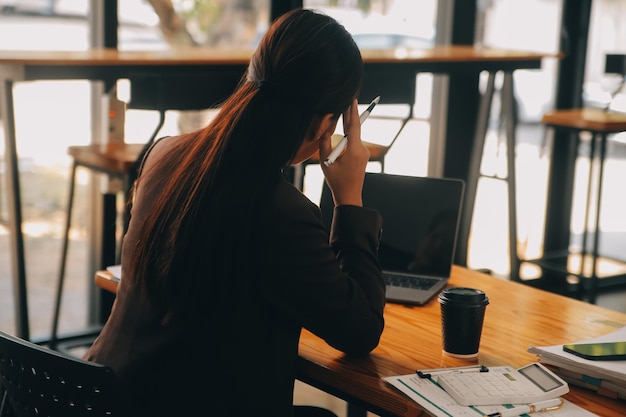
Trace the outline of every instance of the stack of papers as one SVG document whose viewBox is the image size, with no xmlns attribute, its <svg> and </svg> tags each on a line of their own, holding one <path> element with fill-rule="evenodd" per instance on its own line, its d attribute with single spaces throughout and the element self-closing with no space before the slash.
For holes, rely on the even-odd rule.
<svg viewBox="0 0 626 417">
<path fill-rule="evenodd" d="M 122 271 L 121 265 L 111 265 L 106 268 L 107 271 L 111 273 L 116 281 L 118 281 L 121 279 Z"/>
<path fill-rule="evenodd" d="M 554 372 L 570 384 L 592 389 L 600 394 L 613 398 L 619 398 L 626 399 L 626 361 L 592 361 L 563 351 L 563 345 L 556 345 L 552 346 L 540 347 L 531 346 L 527 351 L 537 355 L 542 363 L 549 365 Z M 626 341 L 626 326 L 600 337 L 579 341 L 574 343 L 588 343 Z"/>
</svg>

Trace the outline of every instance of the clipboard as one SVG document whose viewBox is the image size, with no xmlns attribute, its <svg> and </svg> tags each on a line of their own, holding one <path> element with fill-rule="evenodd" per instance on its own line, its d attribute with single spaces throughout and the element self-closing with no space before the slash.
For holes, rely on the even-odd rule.
<svg viewBox="0 0 626 417">
<path fill-rule="evenodd" d="M 394 387 L 414 401 L 435 417 L 477 417 L 495 413 L 511 408 L 511 405 L 463 406 L 459 404 L 430 377 L 419 377 L 418 372 L 424 375 L 445 372 L 441 369 L 435 370 L 422 370 L 412 374 L 386 377 L 382 379 Z M 534 413 L 532 417 L 591 417 L 596 415 L 564 399 L 564 404 L 560 409 Z M 458 368 L 450 368 L 450 372 Z"/>
</svg>

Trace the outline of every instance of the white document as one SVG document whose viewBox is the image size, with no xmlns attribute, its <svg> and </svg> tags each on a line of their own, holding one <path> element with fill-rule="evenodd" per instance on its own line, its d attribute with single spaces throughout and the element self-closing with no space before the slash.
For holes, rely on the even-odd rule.
<svg viewBox="0 0 626 417">
<path fill-rule="evenodd" d="M 117 280 L 121 279 L 122 271 L 121 265 L 113 265 L 107 267 L 106 270 L 112 274 Z"/>
<path fill-rule="evenodd" d="M 589 376 L 602 379 L 606 379 L 626 384 L 626 361 L 595 361 L 586 359 L 563 351 L 563 345 L 552 345 L 554 346 L 538 347 L 532 346 L 528 348 L 528 352 L 536 354 L 540 357 L 541 362 L 553 365 Z M 611 333 L 595 338 L 574 342 L 572 343 L 590 343 L 603 342 L 626 341 L 626 326 Z"/>
<path fill-rule="evenodd" d="M 410 374 L 384 378 L 382 379 L 402 392 L 434 416 L 439 417 L 474 417 L 490 414 L 510 408 L 504 405 L 486 406 L 463 406 L 459 404 L 448 394 L 434 382 L 429 378 L 422 378 L 415 374 Z M 563 407 L 557 410 L 536 413 L 532 413 L 533 417 L 591 417 L 598 416 L 566 400 L 565 399 Z"/>
</svg>

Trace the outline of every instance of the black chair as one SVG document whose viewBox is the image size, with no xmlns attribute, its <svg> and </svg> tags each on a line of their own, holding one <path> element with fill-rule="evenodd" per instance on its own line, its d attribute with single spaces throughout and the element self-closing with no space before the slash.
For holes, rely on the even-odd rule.
<svg viewBox="0 0 626 417">
<path fill-rule="evenodd" d="M 121 388 L 115 374 L 109 367 L 72 357 L 4 333 L 0 331 L 0 417 L 31 417 L 52 416 L 64 417 L 105 416 L 112 417 L 129 415 Z"/>
</svg>

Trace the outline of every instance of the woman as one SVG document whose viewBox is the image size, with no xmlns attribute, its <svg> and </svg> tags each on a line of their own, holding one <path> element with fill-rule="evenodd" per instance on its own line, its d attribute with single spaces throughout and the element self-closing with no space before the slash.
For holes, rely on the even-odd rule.
<svg viewBox="0 0 626 417">
<path fill-rule="evenodd" d="M 119 376 L 133 406 L 145 416 L 283 416 L 302 415 L 302 408 L 292 406 L 294 377 L 300 331 L 303 326 L 346 354 L 365 355 L 377 346 L 383 327 L 384 287 L 376 254 L 382 220 L 377 212 L 362 207 L 361 192 L 369 152 L 360 140 L 360 125 L 356 99 L 362 79 L 362 62 L 359 50 L 346 30 L 331 17 L 301 9 L 286 14 L 275 21 L 259 45 L 240 84 L 208 127 L 188 134 L 160 139 L 149 152 L 136 185 L 131 219 L 122 250 L 122 278 L 111 315 L 99 337 L 84 358 L 111 366 Z M 300 163 L 318 150 L 323 160 L 331 151 L 331 136 L 342 113 L 349 144 L 341 157 L 329 167 L 322 166 L 335 201 L 335 217 L 330 238 L 321 221 L 320 209 L 284 179 L 281 172 L 291 164 Z"/>
</svg>

